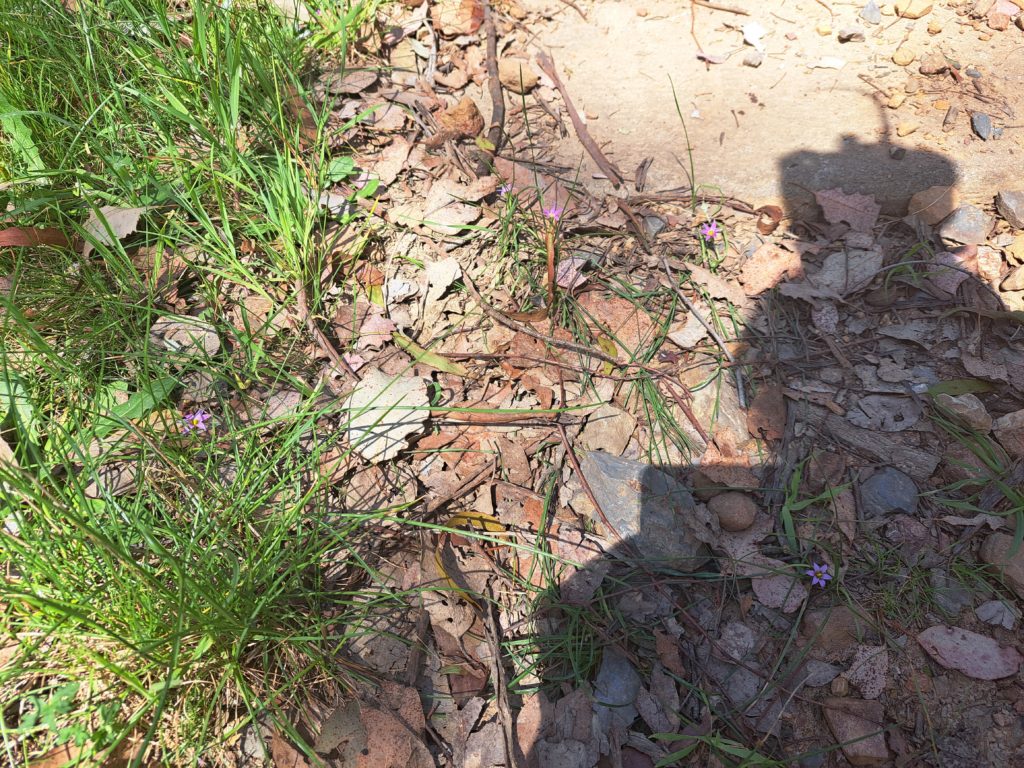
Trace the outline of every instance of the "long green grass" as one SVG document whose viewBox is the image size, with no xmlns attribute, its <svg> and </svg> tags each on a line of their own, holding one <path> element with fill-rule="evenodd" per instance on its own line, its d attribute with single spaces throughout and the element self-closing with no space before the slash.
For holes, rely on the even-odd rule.
<svg viewBox="0 0 1024 768">
<path fill-rule="evenodd" d="M 318 310 L 323 253 L 316 236 L 328 222 L 319 194 L 353 171 L 350 161 L 332 155 L 327 119 L 303 96 L 322 56 L 343 62 L 348 41 L 375 3 L 322 4 L 304 29 L 270 6 L 123 0 L 79 3 L 71 10 L 57 2 L 1 0 L 0 35 L 10 64 L 0 73 L 0 196 L 9 226 L 54 228 L 94 246 L 86 259 L 79 249 L 42 247 L 0 251 L 0 273 L 11 288 L 0 295 L 0 436 L 12 454 L 0 462 L 2 659 L 0 733 L 5 763 L 21 766 L 62 744 L 84 765 L 132 754 L 135 764 L 217 764 L 248 720 L 268 716 L 290 734 L 305 703 L 353 682 L 337 655 L 366 605 L 324 578 L 326 571 L 376 513 L 340 513 L 321 465 L 343 432 L 317 402 L 302 369 L 291 366 L 296 338 L 273 338 L 259 323 L 242 331 L 230 324 L 224 296 L 233 291 L 271 301 L 275 311 L 292 309 L 296 286 L 309 284 L 312 311 Z M 212 356 L 173 354 L 152 341 L 149 330 L 158 316 L 185 312 L 214 327 L 222 347 Z M 239 409 L 252 383 L 293 386 L 306 396 L 297 412 L 277 420 L 245 417 Z M 179 401 L 189 377 L 198 373 L 211 382 L 209 430 L 182 435 Z M 186 306 L 169 307 L 138 255 L 145 249 L 181 263 Z M 84 226 L 104 206 L 145 208 L 137 230 L 120 240 Z M 347 213 L 339 223 L 359 228 L 357 214 Z"/>
</svg>

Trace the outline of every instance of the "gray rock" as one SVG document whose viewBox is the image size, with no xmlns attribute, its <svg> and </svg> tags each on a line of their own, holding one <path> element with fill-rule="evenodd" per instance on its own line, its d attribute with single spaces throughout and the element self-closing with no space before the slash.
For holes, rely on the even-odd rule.
<svg viewBox="0 0 1024 768">
<path fill-rule="evenodd" d="M 989 624 L 1002 626 L 1008 630 L 1013 630 L 1021 615 L 1020 610 L 1013 604 L 1000 600 L 991 600 L 980 605 L 974 610 L 978 619 Z"/>
<path fill-rule="evenodd" d="M 958 616 L 963 608 L 970 606 L 973 601 L 971 592 L 959 582 L 951 577 L 941 569 L 935 568 L 930 573 L 929 579 L 932 590 L 932 596 L 935 603 L 947 614 L 954 617 Z"/>
<path fill-rule="evenodd" d="M 647 464 L 615 457 L 600 451 L 586 453 L 581 463 L 582 471 L 608 521 L 630 548 L 649 560 L 667 561 L 675 568 L 690 571 L 696 570 L 710 558 L 706 544 L 717 540 L 719 533 L 717 518 L 702 505 L 698 506 L 689 491 L 665 473 Z M 621 557 L 629 557 L 631 553 L 618 546 L 615 553 Z M 617 541 L 615 534 L 608 534 L 611 540 Z"/>
<path fill-rule="evenodd" d="M 947 218 L 943 222 L 939 230 L 940 236 L 945 240 L 950 240 L 967 244 L 980 244 L 985 243 L 994 223 L 993 218 L 974 206 L 962 205 Z"/>
<path fill-rule="evenodd" d="M 659 234 L 667 226 L 667 222 L 659 216 L 644 216 L 644 226 L 647 233 L 648 237 L 652 238 Z"/>
<path fill-rule="evenodd" d="M 719 648 L 734 660 L 742 660 L 754 647 L 757 639 L 753 630 L 743 622 L 734 621 L 725 625 L 722 629 L 718 642 Z"/>
<path fill-rule="evenodd" d="M 841 671 L 841 667 L 815 659 L 809 659 L 806 663 L 803 674 L 805 675 L 803 684 L 809 687 L 819 687 L 829 684 Z"/>
<path fill-rule="evenodd" d="M 874 25 L 881 23 L 882 18 L 881 9 L 875 0 L 869 0 L 862 10 L 859 15 L 865 22 Z"/>
<path fill-rule="evenodd" d="M 602 663 L 594 683 L 594 699 L 593 710 L 606 734 L 614 722 L 623 730 L 629 727 L 639 714 L 634 702 L 641 685 L 640 676 L 626 657 L 614 647 L 610 646 L 603 651 Z"/>
<path fill-rule="evenodd" d="M 997 195 L 996 202 L 999 212 L 1002 216 L 1010 225 L 1016 229 L 1024 229 L 1024 190 L 1009 191 L 1003 190 Z"/>
<path fill-rule="evenodd" d="M 991 118 L 986 114 L 978 112 L 973 114 L 971 118 L 972 128 L 977 136 L 983 140 L 987 141 L 993 137 L 993 128 Z"/>
<path fill-rule="evenodd" d="M 866 519 L 872 519 L 896 512 L 902 512 L 912 515 L 916 512 L 918 501 L 918 490 L 913 480 L 906 474 L 891 467 L 883 467 L 860 485 L 861 514 Z"/>
</svg>

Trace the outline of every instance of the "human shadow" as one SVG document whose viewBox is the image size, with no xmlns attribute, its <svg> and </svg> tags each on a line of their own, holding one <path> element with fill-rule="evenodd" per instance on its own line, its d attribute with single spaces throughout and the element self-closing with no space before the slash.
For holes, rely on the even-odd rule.
<svg viewBox="0 0 1024 768">
<path fill-rule="evenodd" d="M 844 138 L 837 152 L 801 152 L 781 158 L 778 168 L 787 186 L 802 192 L 786 198 L 788 220 L 817 224 L 805 228 L 801 269 L 788 277 L 814 290 L 766 292 L 755 299 L 745 321 L 755 337 L 757 387 L 777 389 L 783 415 L 773 435 L 745 408 L 733 415 L 745 420 L 760 447 L 756 452 L 719 451 L 719 422 L 705 426 L 711 437 L 689 464 L 653 465 L 596 450 L 581 453 L 575 498 L 566 501 L 587 524 L 577 528 L 563 523 L 546 532 L 554 555 L 578 564 L 536 612 L 539 651 L 532 692 L 521 697 L 518 764 L 533 768 L 702 763 L 712 741 L 725 748 L 713 753 L 723 766 L 751 744 L 774 759 L 824 766 L 841 749 L 857 759 L 885 762 L 915 739 L 913 722 L 895 721 L 860 679 L 862 698 L 827 697 L 827 686 L 851 672 L 853 647 L 886 647 L 890 634 L 850 606 L 847 592 L 813 589 L 804 571 L 815 561 L 840 566 L 843 537 L 879 534 L 905 564 L 928 568 L 937 594 L 956 591 L 948 560 L 941 561 L 936 507 L 919 501 L 930 488 L 966 481 L 965 471 L 995 477 L 999 473 L 962 449 L 965 426 L 931 388 L 953 376 L 947 361 L 909 350 L 944 338 L 948 315 L 968 308 L 981 311 L 992 336 L 974 340 L 980 359 L 997 354 L 1004 373 L 986 371 L 994 385 L 987 406 L 1005 411 L 1000 392 L 1012 376 L 1024 377 L 1024 352 L 1006 348 L 1013 330 L 998 292 L 980 276 L 977 244 L 944 240 L 925 216 L 902 221 L 910 195 L 930 187 L 956 184 L 954 164 L 940 154 Z M 834 189 L 875 198 L 882 179 L 890 224 L 861 229 L 862 219 L 822 222 L 813 193 Z M 895 502 L 881 511 L 863 498 L 894 470 L 911 485 L 903 507 Z M 824 709 L 868 724 L 846 742 L 822 723 Z M 838 655 L 820 640 L 832 615 L 841 616 L 849 642 Z M 847 259 L 850 281 L 815 284 L 832 253 Z M 817 495 L 821 500 L 800 529 L 782 507 Z M 750 513 L 745 519 L 725 521 L 721 499 L 727 496 Z M 913 320 L 921 338 L 886 330 L 865 315 L 902 326 Z M 766 657 L 765 629 L 784 637 L 781 651 Z M 781 334 L 777 317 L 780 305 L 800 330 Z M 792 342 L 794 335 L 809 338 L 820 361 L 808 365 L 808 350 Z M 958 439 L 927 425 L 929 414 L 941 417 Z M 827 318 L 834 311 L 846 336 L 838 341 Z M 727 389 L 737 384 L 724 368 L 717 381 Z M 863 258 L 878 261 L 869 274 L 857 270 Z M 1004 452 L 997 459 L 1005 472 L 1012 464 Z M 856 351 L 871 344 L 870 364 Z M 983 375 L 977 365 L 959 375 Z"/>
</svg>

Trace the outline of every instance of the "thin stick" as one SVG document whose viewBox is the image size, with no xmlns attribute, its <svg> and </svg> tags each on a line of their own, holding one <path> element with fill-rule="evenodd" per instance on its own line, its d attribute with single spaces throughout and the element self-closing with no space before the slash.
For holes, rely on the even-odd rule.
<svg viewBox="0 0 1024 768">
<path fill-rule="evenodd" d="M 710 9 L 722 11 L 745 16 L 749 16 L 749 12 L 745 10 L 729 6 L 722 5 L 704 0 L 693 0 L 694 3 Z"/>
<path fill-rule="evenodd" d="M 581 143 L 602 171 L 608 178 L 616 190 L 623 182 L 623 177 L 621 173 L 604 155 L 590 134 L 574 106 L 564 85 L 558 75 L 553 61 L 549 54 L 540 51 L 536 58 L 538 64 L 553 82 L 558 90 Z"/>
<path fill-rule="evenodd" d="M 480 159 L 477 166 L 477 174 L 481 176 L 486 175 L 489 171 L 490 160 L 500 149 L 504 135 L 503 128 L 505 117 L 505 107 L 503 93 L 498 71 L 497 46 L 497 35 L 492 11 L 489 0 L 482 0 L 485 27 L 487 31 L 486 62 L 488 77 L 488 87 L 492 103 L 492 113 L 490 127 L 486 138 L 494 148 L 486 153 Z"/>
<path fill-rule="evenodd" d="M 545 236 L 547 255 L 548 289 L 548 299 L 547 306 L 548 312 L 552 312 L 555 304 L 556 280 L 556 272 L 555 259 L 556 255 L 555 246 L 555 225 L 553 221 L 548 221 L 546 229 Z"/>
<path fill-rule="evenodd" d="M 299 315 L 318 344 L 331 361 L 335 365 L 347 374 L 351 381 L 356 382 L 362 381 L 360 377 L 351 366 L 334 347 L 328 337 L 320 330 L 309 311 L 305 288 L 300 279 L 296 284 L 297 293 L 296 302 Z"/>
</svg>

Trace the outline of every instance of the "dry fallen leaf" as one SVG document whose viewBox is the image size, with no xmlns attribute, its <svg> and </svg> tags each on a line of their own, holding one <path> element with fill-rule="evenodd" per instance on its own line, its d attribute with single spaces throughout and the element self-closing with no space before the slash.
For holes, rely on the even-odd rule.
<svg viewBox="0 0 1024 768">
<path fill-rule="evenodd" d="M 770 440 L 779 440 L 784 436 L 787 419 L 787 409 L 784 394 L 784 388 L 778 385 L 772 385 L 761 389 L 751 403 L 747 415 L 747 422 L 748 430 L 752 436 Z"/>
<path fill-rule="evenodd" d="M 754 296 L 773 287 L 785 278 L 796 279 L 803 276 L 803 267 L 800 255 L 772 243 L 765 243 L 756 250 L 748 261 L 744 263 L 739 276 L 740 281 L 745 287 L 747 295 Z"/>
<path fill-rule="evenodd" d="M 833 224 L 845 221 L 853 230 L 861 232 L 870 232 L 876 223 L 881 208 L 872 197 L 860 194 L 847 194 L 840 188 L 833 189 L 815 192 L 816 200 L 821 207 L 826 221 Z"/>
<path fill-rule="evenodd" d="M 380 350 L 391 338 L 391 334 L 398 329 L 392 320 L 376 312 L 369 312 L 360 327 L 360 336 L 356 343 L 356 349 L 369 349 Z"/>
<path fill-rule="evenodd" d="M 136 230 L 141 215 L 150 208 L 146 207 L 125 208 L 117 206 L 104 206 L 97 210 L 92 211 L 83 228 L 87 236 L 83 245 L 83 257 L 87 259 L 95 247 L 93 241 L 103 245 L 111 245 L 120 239 L 132 233 Z"/>
<path fill-rule="evenodd" d="M 392 378 L 376 369 L 368 373 L 346 402 L 346 409 L 350 412 L 348 428 L 348 438 L 355 451 L 368 460 L 375 463 L 391 459 L 407 446 L 406 438 L 420 429 L 429 416 L 427 389 L 424 381 L 420 377 Z"/>
<path fill-rule="evenodd" d="M 437 0 L 431 6 L 431 18 L 435 26 L 446 36 L 470 35 L 476 32 L 483 22 L 483 7 L 480 0 Z"/>
<path fill-rule="evenodd" d="M 913 398 L 890 395 L 869 395 L 859 399 L 855 405 L 845 416 L 854 425 L 862 428 L 890 432 L 904 431 L 917 423 L 923 414 L 923 407 Z"/>
</svg>

